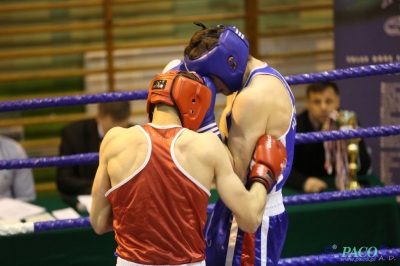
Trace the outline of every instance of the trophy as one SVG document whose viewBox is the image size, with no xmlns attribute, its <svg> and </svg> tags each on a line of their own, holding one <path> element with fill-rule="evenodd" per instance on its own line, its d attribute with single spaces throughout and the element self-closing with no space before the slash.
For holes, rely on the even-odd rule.
<svg viewBox="0 0 400 266">
<path fill-rule="evenodd" d="M 359 151 L 359 147 L 360 137 L 355 139 L 350 139 L 346 140 L 347 152 L 349 162 L 348 167 L 349 165 L 349 171 L 347 180 L 345 182 L 345 186 L 346 190 L 353 190 L 360 189 L 360 185 L 357 179 L 357 168 L 358 170 L 357 160 Z M 340 129 L 340 130 L 344 130 L 353 129 L 357 128 L 357 117 L 355 112 L 346 110 L 340 110 L 336 120 Z"/>
</svg>

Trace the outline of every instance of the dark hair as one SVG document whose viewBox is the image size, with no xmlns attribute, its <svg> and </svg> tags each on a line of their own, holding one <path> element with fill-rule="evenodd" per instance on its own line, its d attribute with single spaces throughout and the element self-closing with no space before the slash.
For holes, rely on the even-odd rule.
<svg viewBox="0 0 400 266">
<path fill-rule="evenodd" d="M 110 115 L 112 119 L 116 121 L 120 121 L 129 118 L 130 114 L 130 105 L 129 101 L 117 101 L 115 102 L 101 103 L 100 102 L 98 107 L 99 115 L 103 117 L 109 115 Z"/>
<path fill-rule="evenodd" d="M 205 52 L 210 50 L 218 43 L 220 35 L 224 31 L 224 27 L 217 27 L 213 28 L 209 28 L 197 31 L 192 37 L 190 41 L 188 46 L 186 47 L 184 51 L 184 55 L 188 55 L 189 59 L 194 59 L 198 57 L 204 53 Z"/>
<path fill-rule="evenodd" d="M 327 89 L 330 88 L 332 88 L 336 94 L 337 95 L 339 96 L 339 91 L 338 87 L 336 83 L 329 81 L 325 81 L 327 82 L 319 82 L 310 84 L 307 88 L 306 93 L 307 98 L 308 98 L 311 92 L 317 93 L 321 93 Z"/>
</svg>

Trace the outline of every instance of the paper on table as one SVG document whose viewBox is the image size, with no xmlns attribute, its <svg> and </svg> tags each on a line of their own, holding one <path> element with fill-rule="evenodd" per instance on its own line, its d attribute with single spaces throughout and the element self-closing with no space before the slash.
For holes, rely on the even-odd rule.
<svg viewBox="0 0 400 266">
<path fill-rule="evenodd" d="M 0 226 L 5 225 L 9 225 L 17 223 L 18 223 L 22 222 L 18 219 L 0 219 Z"/>
<path fill-rule="evenodd" d="M 16 219 L 20 220 L 26 218 L 26 217 L 38 214 L 45 212 L 46 209 L 42 207 L 29 203 L 14 199 L 8 198 L 3 198 L 1 199 L 0 200 L 0 218 L 7 219 Z"/>
<path fill-rule="evenodd" d="M 90 195 L 80 195 L 76 198 L 78 198 L 79 202 L 83 204 L 86 208 L 88 213 L 90 213 L 90 211 L 92 203 L 92 196 Z"/>
<path fill-rule="evenodd" d="M 52 214 L 55 217 L 59 220 L 66 219 L 75 219 L 80 217 L 80 215 L 72 208 L 70 207 L 62 209 L 53 211 Z"/>
<path fill-rule="evenodd" d="M 50 213 L 46 212 L 38 215 L 36 215 L 30 216 L 26 218 L 25 219 L 26 222 L 39 222 L 48 221 L 52 221 L 56 220 Z"/>
</svg>

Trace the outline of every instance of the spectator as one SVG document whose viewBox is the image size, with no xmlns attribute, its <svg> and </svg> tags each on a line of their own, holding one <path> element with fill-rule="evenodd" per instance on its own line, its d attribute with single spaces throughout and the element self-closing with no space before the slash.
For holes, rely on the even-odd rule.
<svg viewBox="0 0 400 266">
<path fill-rule="evenodd" d="M 31 169 L 26 168 L 20 169 L 0 170 L 0 199 L 5 197 L 18 199 L 24 201 L 31 201 L 36 199 L 36 194 L 33 175 Z M 27 155 L 25 151 L 21 145 L 17 142 L 9 138 L 4 136 L 0 136 L 0 160 L 22 159 L 26 159 Z"/>
<path fill-rule="evenodd" d="M 331 176 L 333 179 L 335 176 L 334 166 L 333 171 L 330 176 L 325 167 L 325 151 L 323 141 L 318 143 L 302 144 L 296 145 L 294 155 L 292 170 L 286 183 L 286 187 L 289 187 L 301 190 L 307 193 L 317 193 L 326 189 L 328 184 L 320 178 Z M 306 99 L 308 108 L 297 116 L 297 133 L 304 133 L 317 131 L 321 131 L 323 125 L 327 120 L 329 116 L 334 110 L 338 110 L 340 106 L 340 101 L 339 90 L 336 84 L 332 82 L 311 83 L 307 88 Z M 362 139 L 359 144 L 359 155 L 358 164 L 359 166 L 358 175 L 366 175 L 370 167 L 371 162 L 365 142 Z"/>
<path fill-rule="evenodd" d="M 88 153 L 95 152 L 99 152 L 100 144 L 105 134 L 112 128 L 117 126 L 126 128 L 129 126 L 130 108 L 129 102 L 125 101 L 117 101 L 119 102 L 100 103 L 98 107 L 98 113 L 96 118 L 75 122 L 67 126 L 62 130 L 61 137 L 61 144 L 59 148 L 59 152 L 60 156 Z M 57 168 L 57 187 L 61 194 L 68 195 L 77 195 L 90 194 L 94 178 L 98 167 L 98 163 L 93 164 L 76 165 Z"/>
</svg>

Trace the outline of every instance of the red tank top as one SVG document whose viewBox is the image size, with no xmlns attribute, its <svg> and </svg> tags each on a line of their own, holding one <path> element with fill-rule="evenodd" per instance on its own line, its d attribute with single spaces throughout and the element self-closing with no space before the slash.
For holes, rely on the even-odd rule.
<svg viewBox="0 0 400 266">
<path fill-rule="evenodd" d="M 209 191 L 183 170 L 176 160 L 173 153 L 175 140 L 179 137 L 182 127 L 173 126 L 156 128 L 148 124 L 141 128 L 148 139 L 150 148 L 146 161 L 139 170 L 132 174 L 122 183 L 109 190 L 106 194 L 112 205 L 114 218 L 113 222 L 118 256 L 129 261 L 142 264 L 182 264 L 203 261 L 205 257 L 205 241 L 202 233 L 207 217 L 206 211 L 208 205 Z"/>
</svg>

